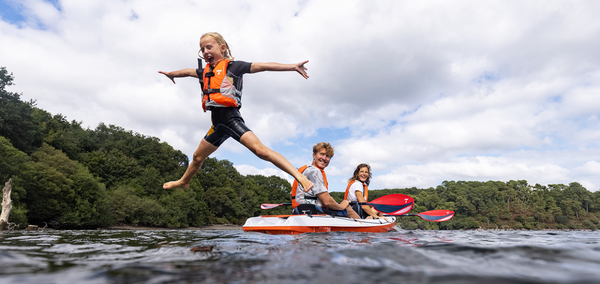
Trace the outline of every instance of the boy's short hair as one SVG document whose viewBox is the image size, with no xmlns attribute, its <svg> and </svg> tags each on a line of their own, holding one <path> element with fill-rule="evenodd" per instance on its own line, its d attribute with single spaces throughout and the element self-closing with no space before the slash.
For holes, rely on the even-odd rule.
<svg viewBox="0 0 600 284">
<path fill-rule="evenodd" d="M 333 157 L 334 155 L 334 149 L 331 145 L 330 143 L 326 142 L 319 142 L 321 143 L 317 143 L 313 148 L 313 154 L 315 154 L 321 150 L 321 149 L 325 149 L 328 156 Z"/>
</svg>

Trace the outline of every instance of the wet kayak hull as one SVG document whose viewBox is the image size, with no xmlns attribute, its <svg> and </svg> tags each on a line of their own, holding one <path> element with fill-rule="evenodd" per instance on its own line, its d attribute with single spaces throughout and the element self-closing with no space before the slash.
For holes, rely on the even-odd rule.
<svg viewBox="0 0 600 284">
<path fill-rule="evenodd" d="M 337 231 L 358 232 L 383 233 L 394 229 L 395 223 L 395 217 L 387 217 L 390 222 L 383 220 L 367 220 L 363 219 L 357 220 L 345 217 L 335 217 L 328 215 L 266 215 L 262 216 L 249 218 L 243 226 L 244 231 L 265 233 L 268 234 L 293 234 L 333 232 Z"/>
</svg>

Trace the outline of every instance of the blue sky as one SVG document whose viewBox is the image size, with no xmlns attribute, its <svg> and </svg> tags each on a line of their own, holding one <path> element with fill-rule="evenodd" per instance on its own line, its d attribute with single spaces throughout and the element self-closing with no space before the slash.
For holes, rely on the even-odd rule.
<svg viewBox="0 0 600 284">
<path fill-rule="evenodd" d="M 219 31 L 231 45 L 234 58 L 245 61 L 293 63 L 308 60 L 308 81 L 293 72 L 249 74 L 245 76 L 242 113 L 248 125 L 266 145 L 286 156 L 297 168 L 311 161 L 311 147 L 319 141 L 330 141 L 337 151 L 327 171 L 332 191 L 342 191 L 356 164 L 367 162 L 374 168 L 371 188 L 435 187 L 445 180 L 526 180 L 531 184 L 579 182 L 592 191 L 600 190 L 600 98 L 600 23 L 595 12 L 600 10 L 600 1 L 435 1 L 154 1 L 132 0 L 79 1 L 1 0 L 0 5 L 0 64 L 14 74 L 16 84 L 9 90 L 22 93 L 25 100 L 36 99 L 39 107 L 94 128 L 102 121 L 156 137 L 191 155 L 210 126 L 210 115 L 202 112 L 199 86 L 195 79 L 181 79 L 175 84 L 156 72 L 196 67 L 199 36 L 208 31 Z M 225 143 L 213 156 L 231 161 L 242 174 L 264 174 L 291 178 L 232 140 Z"/>
</svg>

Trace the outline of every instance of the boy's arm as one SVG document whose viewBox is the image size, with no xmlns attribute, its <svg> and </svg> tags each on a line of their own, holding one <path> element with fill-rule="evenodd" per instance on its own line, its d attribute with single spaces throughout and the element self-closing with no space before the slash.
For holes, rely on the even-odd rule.
<svg viewBox="0 0 600 284">
<path fill-rule="evenodd" d="M 255 73 L 265 71 L 296 71 L 306 79 L 310 78 L 309 77 L 306 72 L 307 68 L 304 65 L 309 62 L 307 60 L 302 62 L 294 64 L 268 63 L 253 62 L 250 69 L 250 73 Z"/>
<path fill-rule="evenodd" d="M 193 77 L 198 78 L 198 76 L 195 69 L 187 68 L 189 69 L 184 69 L 176 71 L 166 72 L 162 71 L 158 71 L 158 73 L 164 74 L 166 76 L 175 84 L 175 82 L 174 78 L 183 77 Z"/>
<path fill-rule="evenodd" d="M 323 205 L 327 208 L 331 210 L 342 210 L 346 209 L 349 205 L 349 201 L 348 200 L 344 200 L 338 204 L 329 194 L 328 192 L 323 192 L 318 194 L 317 195 L 317 196 Z"/>
</svg>

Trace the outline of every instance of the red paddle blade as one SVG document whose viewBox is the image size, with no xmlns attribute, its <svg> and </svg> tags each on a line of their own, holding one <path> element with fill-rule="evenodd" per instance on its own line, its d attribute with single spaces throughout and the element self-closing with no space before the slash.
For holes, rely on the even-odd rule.
<svg viewBox="0 0 600 284">
<path fill-rule="evenodd" d="M 270 209 L 278 207 L 282 205 L 285 205 L 283 204 L 261 204 L 261 209 L 267 210 L 265 209 Z"/>
<path fill-rule="evenodd" d="M 402 194 L 389 194 L 391 195 L 386 195 L 367 203 L 372 206 L 375 210 L 385 214 L 392 215 L 399 215 L 404 214 L 411 211 L 413 207 L 414 203 L 414 199 L 412 197 Z"/>
<path fill-rule="evenodd" d="M 425 220 L 435 222 L 441 222 L 449 220 L 454 216 L 454 211 L 446 210 L 430 210 L 432 211 L 421 212 L 423 213 L 414 214 Z"/>
</svg>

